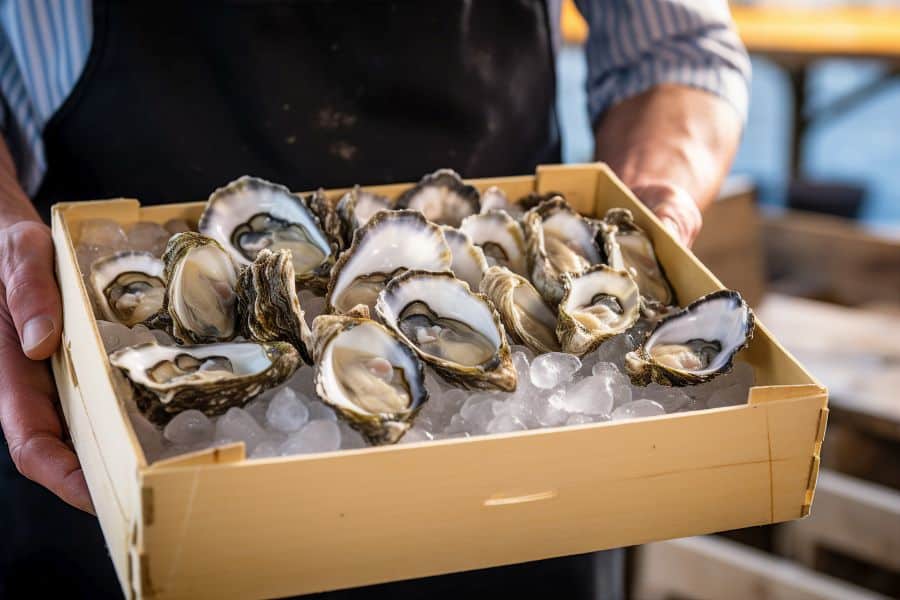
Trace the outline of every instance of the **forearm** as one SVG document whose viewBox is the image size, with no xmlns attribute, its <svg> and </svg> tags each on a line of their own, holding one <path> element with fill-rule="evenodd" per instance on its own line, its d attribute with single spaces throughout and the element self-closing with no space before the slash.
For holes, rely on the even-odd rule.
<svg viewBox="0 0 900 600">
<path fill-rule="evenodd" d="M 17 178 L 15 166 L 5 141 L 0 135 L 0 229 L 21 221 L 41 221 L 38 213 L 19 183 Z"/>
<path fill-rule="evenodd" d="M 742 125 L 739 115 L 728 102 L 707 92 L 680 85 L 663 84 L 611 107 L 600 119 L 596 128 L 596 159 L 607 163 L 628 186 L 634 189 L 660 184 L 680 186 L 692 196 L 701 210 L 712 202 L 730 166 L 739 142 Z"/>
</svg>

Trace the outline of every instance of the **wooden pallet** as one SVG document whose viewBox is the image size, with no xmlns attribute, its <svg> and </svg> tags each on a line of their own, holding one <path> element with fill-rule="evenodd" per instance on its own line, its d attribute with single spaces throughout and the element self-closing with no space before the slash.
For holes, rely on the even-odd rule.
<svg viewBox="0 0 900 600">
<path fill-rule="evenodd" d="M 639 549 L 637 570 L 633 597 L 637 600 L 663 600 L 669 598 L 749 600 L 874 600 L 886 597 L 826 575 L 819 573 L 786 559 L 777 557 L 719 537 L 704 536 L 660 542 L 643 546 Z"/>
</svg>

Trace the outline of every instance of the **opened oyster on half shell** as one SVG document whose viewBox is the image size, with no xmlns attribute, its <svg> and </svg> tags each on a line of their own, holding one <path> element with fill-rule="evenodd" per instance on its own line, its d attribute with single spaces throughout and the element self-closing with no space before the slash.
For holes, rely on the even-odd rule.
<svg viewBox="0 0 900 600">
<path fill-rule="evenodd" d="M 175 235 L 169 240 L 163 259 L 167 284 L 163 310 L 171 320 L 172 336 L 181 343 L 197 344 L 232 340 L 238 332 L 237 289 L 238 270 L 229 253 L 214 239 L 192 232 L 184 232 Z"/>
<path fill-rule="evenodd" d="M 290 249 L 298 282 L 316 289 L 323 289 L 334 261 L 337 249 L 324 232 L 318 218 L 302 200 L 283 186 L 250 176 L 244 176 L 212 192 L 198 225 L 199 232 L 216 240 L 229 251 L 238 265 L 249 265 L 262 248 L 273 250 Z"/>
<path fill-rule="evenodd" d="M 735 355 L 748 344 L 753 335 L 755 322 L 753 314 L 738 292 L 727 290 L 720 290 L 698 299 L 682 310 L 663 317 L 648 334 L 641 345 L 634 351 L 626 355 L 625 367 L 634 385 L 646 385 L 651 382 L 669 386 L 682 386 L 699 384 L 731 371 Z"/>
<path fill-rule="evenodd" d="M 470 216 L 463 220 L 460 230 L 468 235 L 474 244 L 481 247 L 489 266 L 497 265 L 507 268 L 520 275 L 528 275 L 525 238 L 521 227 L 518 222 L 503 210 L 491 210 L 480 214 Z"/>
<path fill-rule="evenodd" d="M 457 278 L 466 282 L 473 291 L 479 291 L 481 281 L 488 266 L 482 249 L 473 243 L 467 234 L 460 230 L 449 226 L 440 226 L 451 252 L 452 260 L 450 269 Z"/>
<path fill-rule="evenodd" d="M 564 351 L 580 356 L 592 351 L 608 338 L 624 332 L 634 324 L 640 315 L 640 297 L 637 286 L 629 274 L 603 265 L 595 265 L 579 275 L 563 274 L 565 293 L 559 305 L 556 333 Z"/>
<path fill-rule="evenodd" d="M 548 302 L 556 306 L 561 300 L 565 291 L 562 277 L 563 273 L 580 274 L 592 266 L 603 262 L 603 257 L 596 240 L 599 230 L 596 224 L 580 215 L 559 195 L 540 204 L 526 213 L 523 221 L 525 229 L 532 282 Z"/>
<path fill-rule="evenodd" d="M 463 182 L 460 176 L 451 169 L 440 169 L 422 178 L 419 183 L 399 196 L 396 202 L 396 208 L 418 210 L 430 221 L 437 224 L 459 227 L 465 217 L 480 212 L 480 194 L 476 188 Z"/>
<path fill-rule="evenodd" d="M 676 295 L 656 255 L 653 244 L 649 237 L 635 222 L 630 210 L 623 208 L 614 208 L 607 211 L 603 221 L 607 226 L 603 232 L 604 246 L 608 264 L 614 269 L 627 271 L 634 279 L 642 295 L 652 305 L 671 306 L 677 304 Z"/>
<path fill-rule="evenodd" d="M 336 211 L 342 222 L 344 242 L 344 247 L 348 247 L 352 242 L 354 232 L 365 225 L 378 212 L 392 209 L 392 203 L 387 197 L 365 191 L 357 185 L 341 197 L 336 206 Z"/>
<path fill-rule="evenodd" d="M 182 410 L 197 409 L 210 416 L 222 414 L 233 406 L 240 407 L 258 394 L 287 380 L 298 366 L 300 358 L 295 348 L 285 341 L 262 344 L 245 342 L 202 345 L 186 347 L 161 345 L 149 343 L 124 348 L 110 355 L 109 360 L 125 374 L 132 384 L 138 408 L 151 422 L 162 425 Z"/>
<path fill-rule="evenodd" d="M 332 312 L 345 313 L 361 304 L 373 309 L 378 295 L 388 281 L 398 274 L 411 269 L 442 271 L 448 270 L 452 263 L 451 251 L 440 228 L 436 225 L 427 221 L 420 212 L 411 210 L 378 212 L 365 226 L 355 232 L 352 245 L 342 253 L 333 270 L 326 297 L 327 304 Z"/>
<path fill-rule="evenodd" d="M 97 260 L 92 264 L 89 278 L 96 305 L 106 319 L 132 327 L 149 319 L 159 312 L 163 305 L 165 295 L 164 262 L 148 252 L 125 251 Z"/>
<path fill-rule="evenodd" d="M 395 443 L 410 428 L 412 419 L 427 398 L 424 380 L 424 366 L 415 353 L 391 331 L 375 321 L 357 316 L 321 315 L 313 321 L 314 352 L 316 363 L 315 385 L 318 396 L 373 444 Z"/>
<path fill-rule="evenodd" d="M 482 280 L 481 290 L 493 303 L 500 315 L 507 333 L 511 339 L 525 345 L 537 353 L 557 352 L 561 349 L 556 333 L 557 315 L 545 302 L 542 296 L 526 278 L 500 266 L 489 267 Z"/>
<path fill-rule="evenodd" d="M 449 272 L 437 273 L 421 271 L 409 271 L 390 281 L 378 296 L 376 311 L 380 319 L 445 379 L 467 389 L 495 389 L 514 392 L 516 385 L 516 372 L 512 364 L 508 342 L 497 312 L 485 295 L 472 292 L 467 284 L 457 279 Z"/>
</svg>

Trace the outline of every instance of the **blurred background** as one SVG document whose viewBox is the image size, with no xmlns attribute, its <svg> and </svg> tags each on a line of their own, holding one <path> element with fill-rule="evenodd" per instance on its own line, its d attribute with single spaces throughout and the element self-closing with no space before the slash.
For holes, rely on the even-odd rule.
<svg viewBox="0 0 900 600">
<path fill-rule="evenodd" d="M 705 215 L 705 228 L 693 250 L 725 283 L 745 294 L 768 328 L 829 389 L 831 410 L 812 516 L 799 522 L 646 545 L 629 551 L 630 592 L 633 598 L 900 598 L 900 1 L 732 2 L 732 12 L 739 31 L 752 56 L 753 70 L 750 110 L 743 141 L 719 201 Z M 593 142 L 585 106 L 585 23 L 571 2 L 566 1 L 561 21 L 564 46 L 558 57 L 558 101 L 563 134 L 563 155 L 566 162 L 586 162 L 592 159 Z"/>
</svg>

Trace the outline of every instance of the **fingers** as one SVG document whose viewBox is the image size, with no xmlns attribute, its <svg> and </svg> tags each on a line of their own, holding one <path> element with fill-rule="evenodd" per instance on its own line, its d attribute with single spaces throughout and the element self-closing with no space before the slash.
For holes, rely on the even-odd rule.
<svg viewBox="0 0 900 600">
<path fill-rule="evenodd" d="M 634 187 L 633 191 L 643 203 L 651 209 L 668 229 L 687 247 L 691 246 L 702 228 L 702 215 L 694 199 L 684 190 L 679 186 L 663 183 L 655 183 Z"/>
<path fill-rule="evenodd" d="M 5 301 L 14 324 L 22 350 L 28 358 L 37 360 L 49 357 L 58 346 L 61 328 L 61 304 L 53 266 L 53 247 L 49 229 L 43 224 L 31 221 L 22 221 L 0 231 L 0 278 L 5 288 Z"/>
<path fill-rule="evenodd" d="M 0 423 L 6 438 L 12 459 L 20 473 L 46 488 L 71 505 L 88 512 L 94 512 L 83 474 L 75 454 L 62 440 L 62 427 L 53 403 L 54 388 L 47 365 L 43 362 L 30 360 L 22 353 L 18 336 L 4 304 L 0 301 Z"/>
</svg>

